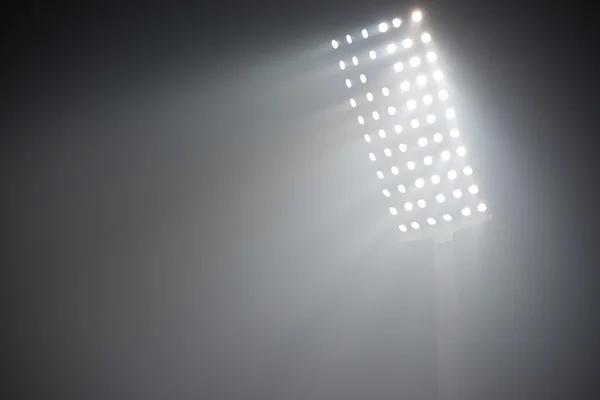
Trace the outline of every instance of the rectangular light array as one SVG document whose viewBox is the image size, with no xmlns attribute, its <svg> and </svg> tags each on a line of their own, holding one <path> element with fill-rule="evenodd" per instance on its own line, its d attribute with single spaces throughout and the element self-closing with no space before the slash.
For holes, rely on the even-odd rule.
<svg viewBox="0 0 600 400">
<path fill-rule="evenodd" d="M 419 11 L 413 11 L 408 22 L 397 18 L 347 35 L 341 40 L 332 40 L 331 45 L 340 57 L 339 66 L 350 97 L 349 104 L 358 123 L 364 131 L 364 139 L 368 147 L 368 156 L 375 166 L 376 174 L 382 184 L 381 191 L 389 201 L 389 211 L 396 219 L 401 232 L 419 231 L 450 223 L 459 224 L 487 212 L 487 205 L 481 201 L 467 150 L 461 141 L 461 135 L 456 123 L 456 116 L 431 34 L 424 29 L 424 15 Z"/>
</svg>

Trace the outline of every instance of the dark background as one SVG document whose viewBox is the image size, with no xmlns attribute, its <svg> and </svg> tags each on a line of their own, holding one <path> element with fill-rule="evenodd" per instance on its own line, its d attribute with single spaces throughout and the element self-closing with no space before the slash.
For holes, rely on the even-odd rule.
<svg viewBox="0 0 600 400">
<path fill-rule="evenodd" d="M 339 1 L 235 3 L 230 1 L 191 7 L 104 6 L 14 5 L 2 12 L 2 214 L 6 318 L 2 323 L 7 398 L 118 398 L 433 399 L 436 393 L 433 257 L 431 244 L 397 245 L 365 160 L 359 138 L 340 128 L 339 99 L 326 50 L 331 37 L 412 9 L 411 3 Z M 465 107 L 465 125 L 478 141 L 480 167 L 495 220 L 480 231 L 461 233 L 456 242 L 463 321 L 464 362 L 461 366 L 464 398 L 595 398 L 598 357 L 596 171 L 598 36 L 593 12 L 582 5 L 510 2 L 442 1 L 418 4 L 426 9 Z"/>
</svg>

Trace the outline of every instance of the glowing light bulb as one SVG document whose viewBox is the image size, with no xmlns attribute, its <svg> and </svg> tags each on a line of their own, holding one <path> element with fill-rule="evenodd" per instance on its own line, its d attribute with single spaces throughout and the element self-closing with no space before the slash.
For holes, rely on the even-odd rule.
<svg viewBox="0 0 600 400">
<path fill-rule="evenodd" d="M 450 152 L 446 150 L 442 152 L 441 155 L 442 160 L 446 161 L 450 159 Z"/>
<path fill-rule="evenodd" d="M 352 43 L 352 37 L 350 35 L 346 35 L 346 39 L 349 45 L 350 44 Z"/>
<path fill-rule="evenodd" d="M 426 146 L 428 142 L 426 138 L 424 137 L 422 137 L 418 139 L 418 144 L 420 147 L 424 147 Z"/>
<path fill-rule="evenodd" d="M 396 111 L 395 107 L 391 106 L 390 107 L 389 105 L 388 110 L 389 115 L 395 115 Z"/>
<path fill-rule="evenodd" d="M 402 132 L 402 127 L 399 125 L 395 125 L 394 127 L 394 131 L 398 134 Z"/>
<path fill-rule="evenodd" d="M 432 165 L 433 161 L 433 158 L 431 156 L 428 156 L 424 157 L 424 164 L 428 166 Z"/>
<path fill-rule="evenodd" d="M 375 110 L 372 114 L 374 120 L 379 120 L 379 113 L 376 111 Z"/>
<path fill-rule="evenodd" d="M 420 208 L 424 208 L 426 207 L 426 203 L 425 200 L 421 199 L 417 201 L 417 203 Z"/>
<path fill-rule="evenodd" d="M 400 184 L 399 186 L 398 184 L 398 191 L 401 193 L 406 193 L 406 187 L 404 185 Z"/>
<path fill-rule="evenodd" d="M 379 135 L 383 140 L 386 136 L 386 132 L 382 129 L 381 128 L 378 132 Z"/>
<path fill-rule="evenodd" d="M 413 43 L 411 39 L 407 38 L 402 41 L 402 44 L 404 48 L 411 48 Z"/>
<path fill-rule="evenodd" d="M 471 210 L 467 207 L 466 207 L 462 209 L 461 212 L 463 216 L 470 216 L 471 214 Z"/>
<path fill-rule="evenodd" d="M 388 24 L 383 22 L 379 24 L 379 31 L 383 33 L 387 31 L 388 29 Z"/>
<path fill-rule="evenodd" d="M 391 195 L 390 191 L 387 189 L 383 189 L 382 192 L 385 197 L 390 197 Z"/>
<path fill-rule="evenodd" d="M 444 213 L 443 218 L 446 222 L 448 222 L 452 221 L 452 219 L 451 215 L 447 214 L 445 214 Z"/>
<path fill-rule="evenodd" d="M 423 98 L 423 103 L 426 105 L 431 105 L 432 103 L 432 96 L 430 95 L 425 95 Z"/>
<path fill-rule="evenodd" d="M 389 148 L 385 148 L 384 150 L 384 154 L 389 157 L 393 154 L 392 153 L 390 149 Z"/>
<path fill-rule="evenodd" d="M 463 168 L 463 172 L 465 176 L 469 176 L 473 174 L 473 170 L 472 167 L 468 166 L 466 166 Z"/>
<path fill-rule="evenodd" d="M 399 225 L 399 228 L 401 232 L 407 232 L 408 229 L 407 228 L 405 225 Z"/>
<path fill-rule="evenodd" d="M 452 129 L 451 129 L 449 133 L 451 137 L 451 138 L 455 138 L 459 137 L 459 130 L 455 128 L 454 128 Z"/>
<path fill-rule="evenodd" d="M 346 79 L 346 81 L 345 82 L 347 87 L 350 88 L 351 88 L 352 84 L 353 83 L 349 80 L 351 79 Z"/>
<path fill-rule="evenodd" d="M 458 156 L 462 156 L 461 157 L 466 155 L 466 151 L 465 147 L 461 146 L 457 148 L 456 152 Z"/>
<path fill-rule="evenodd" d="M 412 203 L 408 202 L 407 201 L 404 205 L 405 210 L 408 211 L 412 211 L 413 209 L 413 207 Z"/>
<path fill-rule="evenodd" d="M 428 32 L 424 32 L 421 36 L 421 38 L 422 42 L 426 44 L 430 42 L 431 40 L 431 36 Z"/>
<path fill-rule="evenodd" d="M 397 175 L 399 174 L 399 170 L 398 167 L 394 166 L 391 169 L 392 174 Z"/>
<path fill-rule="evenodd" d="M 375 157 L 374 153 L 369 153 L 369 157 L 371 161 L 375 161 L 376 159 L 376 155 Z"/>
<path fill-rule="evenodd" d="M 407 168 L 410 170 L 414 170 L 416 166 L 416 164 L 412 161 L 408 161 L 406 164 Z"/>
<path fill-rule="evenodd" d="M 387 97 L 388 95 L 389 97 L 389 89 L 387 87 L 383 87 L 381 91 L 383 96 Z"/>
<path fill-rule="evenodd" d="M 415 186 L 418 188 L 423 188 L 424 186 L 424 180 L 421 178 L 419 178 L 415 180 Z"/>
<path fill-rule="evenodd" d="M 412 13 L 412 20 L 415 22 L 420 22 L 422 19 L 422 15 L 421 11 L 417 10 Z"/>
<path fill-rule="evenodd" d="M 483 212 L 487 211 L 487 206 L 483 203 L 481 203 L 477 205 L 477 209 L 478 211 L 483 213 Z"/>
<path fill-rule="evenodd" d="M 358 116 L 358 119 L 357 117 L 359 124 L 363 125 L 361 124 L 364 124 L 364 118 L 362 116 Z"/>
<path fill-rule="evenodd" d="M 462 191 L 459 189 L 455 189 L 453 192 L 453 196 L 458 199 L 462 197 Z"/>
<path fill-rule="evenodd" d="M 396 50 L 396 45 L 394 44 L 388 44 L 386 48 L 386 49 L 389 54 L 393 54 Z"/>
<path fill-rule="evenodd" d="M 433 136 L 434 141 L 437 143 L 438 143 L 442 142 L 443 138 L 443 135 L 440 133 L 435 133 Z"/>
<path fill-rule="evenodd" d="M 438 93 L 439 98 L 443 101 L 447 100 L 449 96 L 447 91 L 446 90 L 442 90 Z"/>
<path fill-rule="evenodd" d="M 437 60 L 437 56 L 436 53 L 429 51 L 426 55 L 427 60 L 430 62 L 435 62 Z"/>
<path fill-rule="evenodd" d="M 402 144 L 399 144 L 399 148 L 400 152 L 404 153 L 405 152 L 407 151 L 407 146 L 408 145 L 400 143 Z"/>
<path fill-rule="evenodd" d="M 432 225 L 432 226 L 436 224 L 436 220 L 435 219 L 430 217 L 430 218 L 427 219 L 428 224 Z"/>
<path fill-rule="evenodd" d="M 416 230 L 420 229 L 420 225 L 415 221 L 414 221 L 412 222 L 411 223 L 411 227 Z"/>
<path fill-rule="evenodd" d="M 408 91 L 410 88 L 410 84 L 409 82 L 405 80 L 406 81 L 402 81 L 400 85 L 400 89 L 403 91 Z"/>
<path fill-rule="evenodd" d="M 376 52 L 373 50 L 372 49 L 369 53 L 370 60 L 371 59 L 373 60 L 376 59 Z"/>
<path fill-rule="evenodd" d="M 402 22 L 399 18 L 394 18 L 392 22 L 393 26 L 396 28 L 400 27 Z"/>
<path fill-rule="evenodd" d="M 394 207 L 390 207 L 389 210 L 392 215 L 397 215 L 398 213 L 397 209 Z"/>
<path fill-rule="evenodd" d="M 384 175 L 382 171 L 377 171 L 377 177 L 380 179 L 384 179 Z"/>
<path fill-rule="evenodd" d="M 416 80 L 417 84 L 420 86 L 424 86 L 427 82 L 427 78 L 423 75 L 419 75 Z"/>
<path fill-rule="evenodd" d="M 446 200 L 444 195 L 442 194 L 438 194 L 436 197 L 436 201 L 439 203 L 444 203 L 445 201 Z"/>
<path fill-rule="evenodd" d="M 336 49 L 340 46 L 339 45 L 338 41 L 334 40 L 332 40 L 331 43 L 333 48 Z"/>
<path fill-rule="evenodd" d="M 430 124 L 431 124 L 435 123 L 436 119 L 435 115 L 431 114 L 429 114 L 428 116 L 427 114 L 426 121 Z"/>
<path fill-rule="evenodd" d="M 409 110 L 414 110 L 416 107 L 416 101 L 414 100 L 411 100 L 407 101 L 406 105 Z"/>
<path fill-rule="evenodd" d="M 438 70 L 434 72 L 433 76 L 436 81 L 441 81 L 443 78 L 443 73 L 439 70 Z"/>
<path fill-rule="evenodd" d="M 402 63 L 400 62 L 398 62 L 394 64 L 394 70 L 397 72 L 399 72 L 403 71 L 404 68 Z"/>
<path fill-rule="evenodd" d="M 411 121 L 411 127 L 415 129 L 419 127 L 420 125 L 418 120 L 414 119 L 412 120 Z"/>
<path fill-rule="evenodd" d="M 455 118 L 456 114 L 454 110 L 455 109 L 447 109 L 445 114 L 448 119 L 452 119 Z"/>
<path fill-rule="evenodd" d="M 479 191 L 479 189 L 477 185 L 474 184 L 469 187 L 469 192 L 472 194 L 477 194 Z"/>
<path fill-rule="evenodd" d="M 455 170 L 452 170 L 448 171 L 447 175 L 449 179 L 453 180 L 457 178 L 457 172 Z"/>
<path fill-rule="evenodd" d="M 412 67 L 418 67 L 421 63 L 421 61 L 419 57 L 417 56 L 415 56 L 411 58 L 409 62 Z"/>
<path fill-rule="evenodd" d="M 368 92 L 366 95 L 367 100 L 370 102 L 374 101 L 373 100 L 373 96 L 372 93 Z"/>
<path fill-rule="evenodd" d="M 362 33 L 362 37 L 366 39 L 366 37 L 367 39 L 369 35 L 367 30 L 365 29 L 363 29 L 361 33 Z"/>
<path fill-rule="evenodd" d="M 367 80 L 365 75 L 363 74 L 360 75 L 360 80 L 362 83 L 366 83 Z"/>
<path fill-rule="evenodd" d="M 364 138 L 367 143 L 370 143 L 371 142 L 371 138 L 370 135 L 366 134 L 365 133 Z"/>
<path fill-rule="evenodd" d="M 431 177 L 431 182 L 434 184 L 439 184 L 441 181 L 441 179 L 439 175 L 435 174 Z"/>
<path fill-rule="evenodd" d="M 344 61 L 340 61 L 339 64 L 340 68 L 343 70 L 345 70 L 346 66 Z"/>
</svg>

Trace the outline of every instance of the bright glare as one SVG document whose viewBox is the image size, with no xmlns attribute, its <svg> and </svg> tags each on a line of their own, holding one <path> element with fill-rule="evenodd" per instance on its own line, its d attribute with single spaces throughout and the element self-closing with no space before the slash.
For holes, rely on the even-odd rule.
<svg viewBox="0 0 600 400">
<path fill-rule="evenodd" d="M 383 189 L 383 191 L 382 192 L 385 197 L 390 197 L 391 195 L 390 191 L 387 189 Z"/>
<path fill-rule="evenodd" d="M 477 205 L 477 209 L 479 212 L 483 212 L 487 211 L 487 206 L 483 203 L 481 203 Z"/>
<path fill-rule="evenodd" d="M 453 192 L 453 196 L 458 199 L 462 197 L 462 191 L 459 189 L 455 189 Z"/>
<path fill-rule="evenodd" d="M 398 191 L 401 193 L 406 193 L 406 189 L 405 186 L 400 184 L 399 186 L 398 184 Z"/>
<path fill-rule="evenodd" d="M 346 81 L 345 82 L 347 87 L 350 88 L 351 88 L 352 84 L 353 83 L 349 80 L 351 79 L 346 79 Z"/>
<path fill-rule="evenodd" d="M 474 184 L 469 187 L 469 192 L 472 194 L 477 194 L 479 191 L 478 186 Z"/>
<path fill-rule="evenodd" d="M 423 98 L 423 102 L 425 105 L 429 105 L 432 104 L 432 96 L 430 95 L 425 95 Z"/>
<path fill-rule="evenodd" d="M 446 201 L 444 200 L 446 200 L 444 195 L 443 194 L 439 194 L 436 196 L 436 200 L 438 203 L 442 203 Z"/>
<path fill-rule="evenodd" d="M 408 91 L 410 88 L 410 84 L 407 80 L 401 82 L 400 87 L 402 91 Z"/>
<path fill-rule="evenodd" d="M 418 230 L 420 227 L 418 223 L 414 221 L 412 222 L 411 223 L 411 227 L 416 230 Z"/>
<path fill-rule="evenodd" d="M 400 152 L 404 153 L 405 152 L 407 151 L 407 145 L 405 144 L 399 144 L 399 148 Z"/>
<path fill-rule="evenodd" d="M 388 30 L 388 26 L 387 23 L 380 23 L 379 26 L 379 31 L 383 33 L 387 31 Z"/>
<path fill-rule="evenodd" d="M 364 118 L 362 116 L 358 116 L 358 120 L 359 124 L 362 124 L 360 125 L 364 124 Z"/>
<path fill-rule="evenodd" d="M 433 158 L 431 156 L 427 156 L 425 157 L 424 158 L 424 164 L 428 166 L 433 164 Z"/>
<path fill-rule="evenodd" d="M 431 182 L 434 184 L 439 184 L 441 180 L 440 176 L 436 174 L 431 177 Z"/>
<path fill-rule="evenodd" d="M 419 178 L 415 180 L 415 186 L 418 188 L 423 188 L 424 186 L 424 180 L 421 178 Z"/>
<path fill-rule="evenodd" d="M 433 76 L 436 81 L 441 81 L 443 78 L 443 73 L 439 70 L 438 70 L 434 72 Z"/>
<path fill-rule="evenodd" d="M 430 225 L 434 225 L 436 224 L 436 220 L 433 218 L 428 218 L 427 221 Z"/>
<path fill-rule="evenodd" d="M 396 28 L 400 27 L 401 23 L 401 20 L 398 18 L 394 18 L 392 22 L 393 26 Z"/>
<path fill-rule="evenodd" d="M 449 133 L 452 139 L 453 138 L 457 138 L 459 135 L 459 130 L 455 128 L 454 128 L 452 129 L 451 129 Z"/>
<path fill-rule="evenodd" d="M 449 119 L 453 119 L 456 115 L 454 109 L 449 109 L 447 110 L 446 111 L 446 117 Z"/>
<path fill-rule="evenodd" d="M 349 44 L 353 43 L 352 42 L 352 37 L 350 35 L 346 35 L 346 39 Z"/>
<path fill-rule="evenodd" d="M 376 111 L 375 110 L 372 114 L 374 120 L 379 120 L 379 113 Z"/>
<path fill-rule="evenodd" d="M 417 84 L 420 86 L 424 86 L 427 82 L 427 78 L 423 75 L 419 75 L 417 78 Z"/>
<path fill-rule="evenodd" d="M 412 211 L 413 209 L 413 207 L 412 203 L 408 202 L 407 201 L 404 205 L 405 210 L 408 211 Z"/>
<path fill-rule="evenodd" d="M 427 140 L 425 137 L 422 137 L 418 139 L 418 144 L 421 148 L 422 147 L 426 146 L 428 141 Z"/>
<path fill-rule="evenodd" d="M 389 54 L 391 54 L 395 52 L 396 50 L 396 45 L 394 44 L 390 44 L 388 45 L 387 45 L 386 49 Z"/>
<path fill-rule="evenodd" d="M 405 232 L 407 232 L 407 227 L 404 225 L 399 225 L 399 227 L 400 231 Z"/>
<path fill-rule="evenodd" d="M 391 169 L 391 171 L 394 175 L 398 175 L 399 173 L 399 169 L 395 166 L 394 165 Z"/>
<path fill-rule="evenodd" d="M 435 62 L 437 60 L 437 56 L 436 53 L 432 52 L 428 52 L 426 55 L 427 60 L 430 62 Z"/>
<path fill-rule="evenodd" d="M 410 59 L 410 65 L 413 67 L 418 67 L 420 65 L 421 61 L 419 57 L 417 56 L 415 56 Z"/>
<path fill-rule="evenodd" d="M 366 83 L 366 76 L 363 74 L 361 74 L 360 77 L 360 79 L 362 83 Z"/>
<path fill-rule="evenodd" d="M 419 207 L 421 208 L 425 208 L 426 207 L 426 203 L 425 200 L 421 199 L 419 201 L 418 199 L 418 203 L 417 201 Z"/>
<path fill-rule="evenodd" d="M 408 39 L 404 39 L 402 42 L 404 48 L 408 48 L 412 47 L 412 43 L 413 44 L 411 39 L 407 38 Z"/>
<path fill-rule="evenodd" d="M 373 97 L 372 93 L 368 92 L 366 95 L 366 97 L 369 102 L 373 101 Z"/>
<path fill-rule="evenodd" d="M 412 161 L 408 161 L 406 164 L 408 169 L 410 170 L 414 170 L 416 166 L 416 164 Z"/>
<path fill-rule="evenodd" d="M 394 131 L 398 134 L 402 132 L 402 127 L 399 125 L 395 125 L 394 127 Z"/>
<path fill-rule="evenodd" d="M 352 97 L 350 100 L 350 104 L 352 107 L 356 107 L 356 102 Z"/>
<path fill-rule="evenodd" d="M 433 138 L 436 143 L 440 143 L 443 139 L 443 135 L 440 133 L 435 133 L 433 137 Z"/>
<path fill-rule="evenodd" d="M 445 90 L 441 90 L 439 93 L 439 98 L 443 101 L 447 100 L 449 96 L 447 91 Z"/>
<path fill-rule="evenodd" d="M 378 131 L 379 135 L 382 139 L 386 137 L 386 132 L 382 129 L 381 129 Z"/>
<path fill-rule="evenodd" d="M 333 48 L 336 49 L 338 48 L 339 44 L 336 40 L 332 40 L 331 43 Z"/>
<path fill-rule="evenodd" d="M 363 28 L 362 33 L 363 38 L 366 38 L 364 39 L 368 38 L 368 32 L 365 28 L 364 30 Z"/>
<path fill-rule="evenodd" d="M 458 156 L 462 156 L 461 157 L 466 155 L 466 149 L 462 146 L 461 146 L 457 148 L 456 152 Z"/>
<path fill-rule="evenodd" d="M 409 100 L 406 105 L 409 110 L 414 110 L 416 107 L 416 101 L 414 100 Z"/>
<path fill-rule="evenodd" d="M 377 171 L 377 177 L 380 179 L 384 179 L 384 176 L 382 171 Z"/>
<path fill-rule="evenodd" d="M 473 171 L 472 167 L 468 166 L 466 166 L 463 168 L 463 172 L 465 176 L 469 176 L 472 175 Z"/>
<path fill-rule="evenodd" d="M 415 119 L 411 120 L 411 126 L 416 129 L 417 128 L 419 127 L 419 121 Z"/>
<path fill-rule="evenodd" d="M 446 161 L 450 159 L 450 152 L 446 150 L 442 152 L 441 155 L 442 160 Z"/>
<path fill-rule="evenodd" d="M 355 56 L 353 56 L 352 59 L 352 61 L 354 65 L 358 65 L 358 58 Z"/>
<path fill-rule="evenodd" d="M 396 111 L 395 107 L 391 106 L 390 107 L 389 105 L 388 110 L 389 115 L 395 115 Z"/>
<path fill-rule="evenodd" d="M 385 148 L 384 150 L 384 154 L 389 157 L 392 155 L 391 150 L 389 148 Z"/>
<path fill-rule="evenodd" d="M 436 119 L 435 115 L 431 114 L 429 114 L 428 116 L 427 114 L 426 120 L 429 124 L 433 124 L 434 123 Z"/>
<path fill-rule="evenodd" d="M 370 143 L 371 141 L 370 135 L 366 134 L 365 133 L 364 138 L 367 143 Z"/>
<path fill-rule="evenodd" d="M 344 61 L 340 61 L 339 64 L 340 68 L 343 70 L 345 70 L 346 66 Z"/>
<path fill-rule="evenodd" d="M 397 209 L 394 207 L 390 207 L 389 209 L 391 214 L 393 215 L 397 215 L 398 213 Z"/>
<path fill-rule="evenodd" d="M 372 49 L 369 53 L 369 56 L 372 60 L 376 58 L 376 52 L 373 50 Z"/>
<path fill-rule="evenodd" d="M 421 36 L 421 39 L 423 43 L 429 43 L 431 40 L 431 36 L 428 32 L 424 32 Z"/>
<path fill-rule="evenodd" d="M 398 62 L 394 64 L 394 70 L 397 72 L 401 72 L 403 69 L 403 64 L 400 62 Z"/>
<path fill-rule="evenodd" d="M 381 91 L 382 91 L 382 95 L 387 97 L 389 94 L 389 89 L 387 87 L 383 87 Z"/>
<path fill-rule="evenodd" d="M 451 215 L 447 214 L 444 214 L 443 217 L 444 220 L 448 222 L 452 220 L 452 219 Z"/>
<path fill-rule="evenodd" d="M 455 170 L 452 170 L 448 171 L 447 175 L 449 179 L 453 180 L 457 178 L 457 172 Z"/>
<path fill-rule="evenodd" d="M 370 160 L 375 161 L 376 159 L 376 155 L 375 157 L 374 153 L 369 153 L 369 156 Z"/>
<path fill-rule="evenodd" d="M 461 212 L 463 216 L 470 216 L 471 214 L 471 210 L 467 207 L 466 207 L 462 209 Z"/>
</svg>

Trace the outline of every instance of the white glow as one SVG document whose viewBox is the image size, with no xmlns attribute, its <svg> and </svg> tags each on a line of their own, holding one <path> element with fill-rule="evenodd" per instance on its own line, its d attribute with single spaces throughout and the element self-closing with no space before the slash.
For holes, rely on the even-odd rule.
<svg viewBox="0 0 600 400">
<path fill-rule="evenodd" d="M 387 189 L 383 189 L 382 192 L 385 197 L 390 197 L 391 195 L 390 191 Z"/>
<path fill-rule="evenodd" d="M 477 194 L 479 191 L 479 189 L 477 185 L 474 184 L 469 187 L 469 192 L 472 194 Z"/>
<path fill-rule="evenodd" d="M 435 133 L 433 136 L 434 141 L 437 143 L 438 143 L 442 142 L 443 138 L 443 135 L 440 133 Z"/>
<path fill-rule="evenodd" d="M 433 76 L 436 81 L 441 81 L 443 78 L 443 73 L 439 70 L 438 70 L 434 72 Z"/>
<path fill-rule="evenodd" d="M 453 192 L 453 196 L 458 199 L 462 197 L 462 191 L 459 189 L 455 189 Z"/>
<path fill-rule="evenodd" d="M 399 125 L 395 125 L 394 127 L 394 131 L 398 134 L 402 132 L 402 127 Z"/>
<path fill-rule="evenodd" d="M 376 155 L 375 157 L 374 153 L 369 153 L 369 156 L 370 160 L 375 161 L 376 159 Z"/>
<path fill-rule="evenodd" d="M 396 45 L 394 44 L 388 44 L 386 48 L 387 52 L 390 54 L 394 53 L 396 50 Z"/>
<path fill-rule="evenodd" d="M 454 110 L 455 109 L 447 109 L 445 114 L 448 119 L 452 119 L 455 118 L 456 114 Z"/>
<path fill-rule="evenodd" d="M 412 13 L 412 20 L 415 22 L 420 22 L 422 19 L 422 13 L 418 10 L 417 10 Z"/>
<path fill-rule="evenodd" d="M 407 101 L 406 105 L 409 110 L 414 110 L 416 107 L 416 101 L 414 100 L 411 100 Z"/>
<path fill-rule="evenodd" d="M 404 68 L 402 63 L 400 62 L 398 62 L 394 64 L 394 70 L 397 72 L 399 72 L 403 71 Z"/>
<path fill-rule="evenodd" d="M 346 66 L 344 61 L 340 61 L 339 64 L 340 68 L 343 70 L 345 70 Z"/>
<path fill-rule="evenodd" d="M 421 61 L 419 57 L 417 56 L 415 56 L 411 58 L 409 62 L 412 67 L 418 67 L 421 63 Z"/>
<path fill-rule="evenodd" d="M 356 102 L 352 97 L 350 100 L 350 104 L 352 107 L 356 107 Z"/>
<path fill-rule="evenodd" d="M 415 186 L 418 188 L 423 188 L 424 186 L 424 180 L 421 178 L 419 178 L 415 180 Z"/>
<path fill-rule="evenodd" d="M 385 32 L 388 30 L 388 26 L 387 23 L 383 22 L 381 23 L 380 23 L 378 27 L 380 32 L 384 33 Z"/>
<path fill-rule="evenodd" d="M 472 167 L 468 166 L 466 166 L 463 168 L 463 172 L 465 176 L 469 176 L 473 174 L 473 170 Z"/>
<path fill-rule="evenodd" d="M 439 184 L 441 180 L 440 176 L 436 174 L 431 177 L 431 182 L 434 184 Z"/>
<path fill-rule="evenodd" d="M 366 97 L 369 102 L 373 101 L 373 97 L 372 93 L 368 92 L 366 95 Z"/>
<path fill-rule="evenodd" d="M 388 109 L 388 114 L 391 115 L 395 115 L 396 111 L 395 107 L 391 106 L 389 106 Z"/>
<path fill-rule="evenodd" d="M 361 74 L 360 77 L 360 79 L 362 83 L 366 83 L 366 76 L 363 74 Z"/>
<path fill-rule="evenodd" d="M 389 157 L 392 155 L 391 150 L 392 149 L 386 148 L 384 150 L 384 154 Z"/>
<path fill-rule="evenodd" d="M 397 215 L 398 213 L 397 209 L 394 207 L 390 207 L 389 210 L 392 215 Z"/>
<path fill-rule="evenodd" d="M 376 111 L 375 110 L 372 114 L 374 120 L 379 120 L 379 113 Z"/>
<path fill-rule="evenodd" d="M 483 212 L 487 211 L 487 206 L 483 203 L 481 203 L 477 205 L 477 209 L 478 211 L 483 213 Z"/>
<path fill-rule="evenodd" d="M 438 194 L 436 197 L 436 201 L 439 203 L 444 203 L 445 201 L 446 200 L 444 195 L 442 194 Z"/>
<path fill-rule="evenodd" d="M 383 87 L 381 91 L 383 96 L 387 97 L 388 95 L 389 97 L 389 89 L 387 87 Z"/>
<path fill-rule="evenodd" d="M 432 104 L 432 96 L 430 95 L 425 95 L 423 98 L 423 102 L 425 105 L 429 105 Z"/>
<path fill-rule="evenodd" d="M 416 164 L 412 161 L 408 161 L 406 164 L 407 168 L 410 170 L 414 170 L 416 166 Z"/>
<path fill-rule="evenodd" d="M 439 98 L 443 101 L 447 100 L 449 96 L 447 91 L 445 90 L 440 90 L 439 95 L 438 93 Z"/>
<path fill-rule="evenodd" d="M 368 36 L 368 31 L 365 29 L 363 29 L 361 33 L 362 33 L 362 37 L 366 39 L 367 37 L 368 39 L 369 34 Z"/>
<path fill-rule="evenodd" d="M 428 142 L 426 138 L 424 137 L 422 137 L 418 139 L 418 144 L 420 147 L 424 147 L 426 146 Z"/>
<path fill-rule="evenodd" d="M 458 156 L 462 156 L 461 157 L 466 155 L 466 151 L 465 147 L 461 146 L 457 148 L 456 152 Z"/>
<path fill-rule="evenodd" d="M 392 22 L 393 26 L 396 28 L 400 27 L 402 22 L 399 18 L 394 18 Z"/>
<path fill-rule="evenodd" d="M 471 214 L 471 210 L 467 207 L 466 207 L 462 209 L 461 212 L 463 216 L 470 216 Z"/>
<path fill-rule="evenodd" d="M 384 176 L 382 171 L 377 171 L 377 177 L 380 179 L 384 179 Z"/>
<path fill-rule="evenodd" d="M 413 207 L 412 203 L 408 202 L 407 201 L 404 205 L 405 210 L 408 211 L 412 211 L 413 209 Z"/>
<path fill-rule="evenodd" d="M 416 80 L 417 84 L 420 86 L 424 86 L 427 82 L 427 78 L 423 75 L 419 75 Z"/>
<path fill-rule="evenodd" d="M 411 127 L 416 129 L 417 128 L 420 126 L 419 121 L 415 119 L 411 120 Z"/>
<path fill-rule="evenodd" d="M 394 166 L 391 168 L 391 172 L 395 175 L 398 175 L 399 174 L 399 170 L 398 167 Z"/>
<path fill-rule="evenodd" d="M 352 42 L 352 37 L 350 35 L 346 35 L 346 39 L 349 44 L 353 43 Z"/>
<path fill-rule="evenodd" d="M 400 143 L 402 144 L 399 144 L 399 148 L 400 152 L 404 153 L 405 152 L 407 151 L 407 146 L 408 145 Z"/>
<path fill-rule="evenodd" d="M 417 201 L 419 207 L 421 208 L 425 208 L 426 207 L 426 203 L 425 200 L 421 199 L 419 201 L 418 199 L 418 203 Z"/>
<path fill-rule="evenodd" d="M 421 36 L 421 39 L 423 43 L 429 43 L 431 40 L 431 36 L 428 32 L 424 32 Z"/>
<path fill-rule="evenodd" d="M 453 180 L 457 178 L 457 172 L 454 170 L 449 170 L 447 174 L 447 175 L 449 179 Z"/>
<path fill-rule="evenodd" d="M 355 56 L 353 56 L 352 59 L 352 61 L 355 66 L 358 65 L 358 58 Z"/>
<path fill-rule="evenodd" d="M 407 80 L 401 82 L 400 87 L 402 91 L 408 91 L 410 88 L 410 84 Z"/>
<path fill-rule="evenodd" d="M 442 152 L 441 155 L 442 160 L 446 161 L 450 159 L 450 152 L 446 150 Z"/>
<path fill-rule="evenodd" d="M 369 53 L 370 60 L 371 58 L 372 60 L 376 58 L 376 52 L 373 50 L 372 49 Z"/>
<path fill-rule="evenodd" d="M 455 138 L 459 137 L 459 130 L 455 128 L 454 128 L 452 129 L 451 129 L 449 133 L 451 137 L 451 138 Z"/>
<path fill-rule="evenodd" d="M 444 213 L 443 218 L 446 222 L 450 222 L 452 219 L 451 215 L 447 214 L 445 214 Z"/>
<path fill-rule="evenodd" d="M 433 164 L 433 158 L 431 156 L 427 156 L 425 157 L 424 158 L 424 164 L 428 166 Z"/>
<path fill-rule="evenodd" d="M 427 219 L 428 224 L 433 225 L 437 224 L 436 223 L 436 220 L 435 219 L 430 217 L 430 218 Z"/>
<path fill-rule="evenodd" d="M 365 133 L 364 138 L 367 143 L 370 143 L 371 141 L 370 135 L 366 134 Z"/>
<path fill-rule="evenodd" d="M 404 225 L 399 225 L 399 228 L 401 232 L 407 232 L 407 227 Z"/>
<path fill-rule="evenodd" d="M 411 39 L 407 38 L 402 41 L 402 44 L 404 48 L 408 48 L 412 47 L 412 43 L 413 44 Z"/>
<path fill-rule="evenodd" d="M 406 189 L 404 185 L 400 184 L 399 186 L 398 184 L 398 191 L 401 193 L 406 193 Z"/>
<path fill-rule="evenodd" d="M 351 80 L 350 79 L 346 79 L 346 81 L 345 82 L 347 87 L 350 88 L 351 88 L 352 84 Z"/>
<path fill-rule="evenodd" d="M 333 48 L 336 49 L 338 48 L 339 44 L 336 40 L 332 40 L 331 43 Z"/>
<path fill-rule="evenodd" d="M 358 120 L 359 124 L 362 124 L 360 125 L 364 124 L 364 118 L 362 116 L 358 116 Z"/>
<path fill-rule="evenodd" d="M 437 56 L 436 53 L 429 51 L 426 55 L 427 60 L 430 62 L 435 62 L 437 60 Z"/>
<path fill-rule="evenodd" d="M 428 116 L 427 114 L 426 121 L 430 124 L 431 124 L 435 123 L 436 119 L 435 115 L 431 114 L 429 114 Z"/>
<path fill-rule="evenodd" d="M 378 132 L 379 135 L 382 139 L 386 137 L 386 132 L 382 129 L 381 128 Z"/>
<path fill-rule="evenodd" d="M 414 222 L 411 222 L 411 227 L 416 230 L 417 230 L 421 227 L 419 225 L 416 221 L 412 221 Z"/>
</svg>

